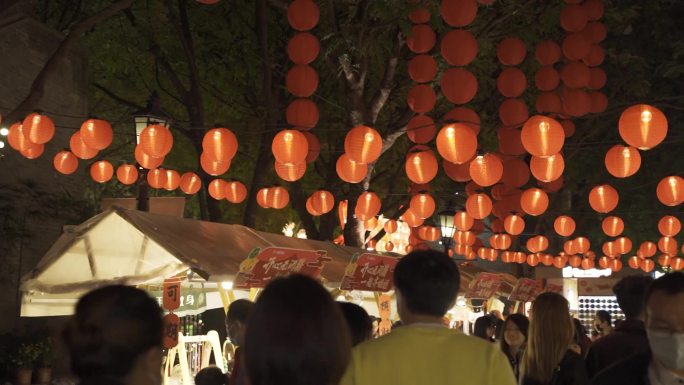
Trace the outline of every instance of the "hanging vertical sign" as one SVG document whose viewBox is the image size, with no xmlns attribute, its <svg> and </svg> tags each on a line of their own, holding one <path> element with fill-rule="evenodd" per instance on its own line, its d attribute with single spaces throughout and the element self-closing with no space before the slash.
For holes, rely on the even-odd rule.
<svg viewBox="0 0 684 385">
<path fill-rule="evenodd" d="M 177 346 L 178 342 L 180 326 L 180 319 L 175 313 L 169 313 L 164 316 L 163 321 L 163 344 L 164 348 L 169 349 Z"/>
<path fill-rule="evenodd" d="M 180 307 L 181 289 L 181 282 L 180 278 L 172 278 L 164 280 L 162 292 L 162 307 L 170 312 L 163 317 L 163 326 L 164 330 L 163 343 L 165 348 L 169 349 L 175 347 L 178 343 L 178 335 L 180 327 L 180 318 L 172 312 Z"/>
<path fill-rule="evenodd" d="M 379 324 L 379 335 L 381 336 L 386 334 L 390 332 L 392 325 L 390 320 L 391 312 L 391 295 L 383 294 L 376 297 L 380 316 L 381 320 Z"/>
</svg>

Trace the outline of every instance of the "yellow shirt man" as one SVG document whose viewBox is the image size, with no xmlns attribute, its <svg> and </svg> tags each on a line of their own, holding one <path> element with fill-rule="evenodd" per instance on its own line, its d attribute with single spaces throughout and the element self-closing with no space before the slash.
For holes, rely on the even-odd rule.
<svg viewBox="0 0 684 385">
<path fill-rule="evenodd" d="M 432 385 L 452 384 L 465 385 L 516 385 L 516 381 L 508 361 L 496 345 L 475 337 L 471 337 L 435 324 L 423 324 L 417 323 L 401 327 L 378 339 L 361 344 L 354 349 L 352 359 L 340 385 L 417 385 L 421 384 Z"/>
</svg>

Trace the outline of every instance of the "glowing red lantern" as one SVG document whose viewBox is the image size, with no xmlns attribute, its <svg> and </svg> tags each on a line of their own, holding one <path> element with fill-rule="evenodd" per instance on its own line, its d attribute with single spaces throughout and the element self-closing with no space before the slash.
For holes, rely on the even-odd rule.
<svg viewBox="0 0 684 385">
<path fill-rule="evenodd" d="M 55 129 L 54 123 L 48 116 L 37 113 L 31 113 L 22 121 L 22 131 L 26 139 L 30 142 L 36 144 L 44 144 L 50 141 L 54 135 Z"/>
<path fill-rule="evenodd" d="M 477 219 L 482 219 L 486 217 L 491 213 L 492 207 L 492 202 L 488 195 L 482 193 L 470 195 L 466 201 L 466 211 L 472 218 Z"/>
<path fill-rule="evenodd" d="M 308 150 L 308 143 L 306 137 L 301 132 L 294 130 L 281 130 L 273 139 L 271 148 L 274 156 L 277 161 L 283 164 L 300 164 L 305 163 Z"/>
<path fill-rule="evenodd" d="M 200 164 L 203 170 L 208 174 L 213 176 L 217 176 L 226 173 L 229 169 L 231 165 L 231 160 L 223 162 L 213 158 L 207 153 L 203 152 L 200 156 Z"/>
<path fill-rule="evenodd" d="M 681 228 L 681 223 L 679 219 L 673 216 L 669 215 L 661 218 L 658 223 L 658 227 L 659 231 L 663 236 L 670 237 L 674 237 L 680 232 Z"/>
<path fill-rule="evenodd" d="M 289 202 L 289 195 L 288 191 L 284 188 L 280 186 L 276 186 L 268 189 L 266 199 L 269 207 L 275 209 L 281 209 L 287 206 Z"/>
<path fill-rule="evenodd" d="M 534 253 L 538 253 L 544 251 L 548 248 L 549 243 L 547 238 L 543 236 L 539 235 L 527 240 L 526 245 L 527 249 Z"/>
<path fill-rule="evenodd" d="M 658 250 L 665 254 L 672 255 L 676 255 L 678 246 L 677 245 L 677 241 L 672 237 L 661 237 L 658 242 Z"/>
<path fill-rule="evenodd" d="M 517 235 L 521 234 L 524 230 L 525 226 L 525 222 L 523 218 L 518 215 L 513 214 L 508 216 L 504 219 L 504 228 L 507 233 L 513 235 Z"/>
<path fill-rule="evenodd" d="M 61 151 L 54 156 L 53 162 L 54 168 L 59 172 L 63 174 L 68 175 L 73 173 L 77 170 L 78 166 L 78 158 L 74 154 L 69 151 Z"/>
<path fill-rule="evenodd" d="M 640 252 L 643 256 L 645 258 L 649 258 L 655 255 L 656 251 L 658 250 L 658 246 L 654 243 L 649 241 L 642 243 L 639 248 L 638 253 Z"/>
<path fill-rule="evenodd" d="M 167 155 L 171 151 L 173 144 L 173 136 L 169 129 L 159 124 L 154 124 L 146 127 L 140 134 L 139 141 L 139 145 L 146 154 L 152 157 L 161 158 Z"/>
<path fill-rule="evenodd" d="M 420 193 L 413 196 L 410 201 L 410 207 L 412 212 L 416 214 L 419 218 L 424 219 L 431 217 L 435 210 L 435 202 L 433 197 L 426 193 Z"/>
<path fill-rule="evenodd" d="M 658 183 L 656 191 L 658 200 L 663 204 L 667 206 L 676 206 L 684 202 L 684 178 L 677 176 L 669 176 L 664 178 Z"/>
<path fill-rule="evenodd" d="M 381 200 L 375 193 L 366 191 L 358 197 L 355 210 L 368 218 L 376 216 L 379 212 L 381 207 Z"/>
<path fill-rule="evenodd" d="M 606 168 L 610 174 L 618 178 L 624 178 L 635 174 L 639 170 L 641 163 L 641 157 L 638 150 L 633 147 L 618 145 L 616 145 L 607 151 L 605 158 L 605 164 Z"/>
<path fill-rule="evenodd" d="M 593 210 L 602 213 L 607 213 L 613 210 L 617 207 L 619 200 L 618 192 L 611 186 L 606 184 L 594 187 L 590 192 L 589 197 L 589 203 Z"/>
<path fill-rule="evenodd" d="M 474 223 L 474 219 L 465 211 L 458 211 L 454 216 L 454 225 L 458 230 L 463 231 L 467 231 L 472 228 Z"/>
<path fill-rule="evenodd" d="M 475 157 L 470 163 L 469 170 L 472 180 L 479 185 L 485 187 L 494 185 L 501 180 L 504 170 L 503 165 L 499 157 L 494 154 L 489 153 L 487 154 Z"/>
<path fill-rule="evenodd" d="M 173 191 L 177 189 L 180 185 L 180 179 L 181 179 L 180 175 L 177 171 L 173 170 L 165 170 L 166 174 L 166 180 L 163 186 L 164 189 L 168 191 Z"/>
<path fill-rule="evenodd" d="M 164 187 L 167 178 L 166 171 L 161 169 L 154 169 L 149 171 L 147 174 L 147 182 L 149 186 L 155 189 L 160 189 Z"/>
<path fill-rule="evenodd" d="M 203 152 L 207 154 L 210 158 L 223 163 L 230 162 L 236 154 L 238 147 L 238 143 L 237 138 L 233 132 L 226 128 L 213 128 L 205 133 L 202 143 Z"/>
<path fill-rule="evenodd" d="M 564 160 L 561 153 L 558 153 L 551 156 L 545 157 L 532 156 L 530 163 L 530 170 L 536 179 L 543 182 L 551 182 L 561 177 L 564 170 Z"/>
<path fill-rule="evenodd" d="M 549 203 L 549 199 L 547 194 L 542 190 L 538 188 L 531 188 L 524 191 L 520 199 L 520 203 L 522 208 L 524 212 L 530 215 L 537 216 L 543 214 L 547 210 Z"/>
<path fill-rule="evenodd" d="M 570 216 L 563 215 L 556 218 L 554 222 L 554 229 L 556 233 L 562 236 L 566 237 L 570 236 L 574 232 L 576 228 L 576 224 L 574 220 Z"/>
<path fill-rule="evenodd" d="M 312 207 L 318 212 L 322 215 L 331 211 L 334 207 L 335 200 L 333 195 L 331 192 L 324 190 L 317 190 L 312 195 Z"/>
<path fill-rule="evenodd" d="M 404 213 L 401 218 L 408 226 L 413 228 L 421 226 L 424 222 L 424 220 L 420 218 L 409 208 Z"/>
<path fill-rule="evenodd" d="M 366 164 L 375 162 L 381 154 L 382 146 L 382 139 L 379 133 L 375 130 L 366 126 L 360 125 L 352 129 L 346 134 L 344 146 L 346 154 L 348 155 L 350 159 L 358 163 Z"/>
<path fill-rule="evenodd" d="M 198 175 L 192 172 L 186 172 L 181 176 L 180 183 L 180 188 L 185 194 L 192 195 L 197 193 L 200 189 L 202 185 L 202 181 Z"/>
<path fill-rule="evenodd" d="M 227 184 L 225 180 L 219 179 L 213 179 L 207 187 L 208 192 L 211 197 L 216 200 L 221 200 L 225 198 L 225 189 Z"/>
<path fill-rule="evenodd" d="M 666 117 L 660 110 L 655 107 L 643 104 L 639 104 L 627 108 L 621 115 L 618 123 L 620 136 L 628 144 L 641 150 L 647 150 L 653 148 L 665 139 L 668 129 L 668 122 Z"/>
<path fill-rule="evenodd" d="M 388 234 L 392 234 L 396 232 L 398 228 L 398 225 L 396 220 L 389 219 L 384 223 L 383 227 L 386 233 Z"/>
<path fill-rule="evenodd" d="M 238 181 L 232 181 L 226 183 L 225 188 L 225 198 L 230 202 L 235 204 L 240 203 L 246 199 L 247 195 L 247 190 L 246 186 L 242 183 Z"/>
<path fill-rule="evenodd" d="M 590 247 L 590 243 L 588 239 L 584 237 L 578 237 L 573 241 L 573 245 L 576 252 L 577 253 L 584 254 L 588 252 Z"/>
<path fill-rule="evenodd" d="M 113 131 L 111 126 L 106 120 L 92 119 L 88 119 L 80 127 L 81 140 L 89 147 L 96 150 L 102 150 L 108 147 L 113 142 Z"/>
<path fill-rule="evenodd" d="M 477 137 L 473 131 L 467 126 L 463 124 L 457 123 L 444 126 L 439 132 L 436 141 L 438 151 L 441 156 L 451 163 L 460 164 L 464 163 L 472 159 L 475 154 L 477 147 Z"/>
<path fill-rule="evenodd" d="M 282 179 L 291 182 L 297 181 L 303 177 L 306 171 L 307 167 L 306 163 L 302 163 L 296 164 L 292 163 L 286 164 L 278 163 L 280 162 L 276 161 L 274 167 L 278 176 Z"/>
<path fill-rule="evenodd" d="M 548 157 L 560 152 L 563 146 L 565 136 L 562 126 L 554 119 L 539 115 L 534 115 L 524 125 L 521 134 L 521 140 L 526 151 L 535 156 L 540 157 Z"/>
<path fill-rule="evenodd" d="M 96 162 L 92 164 L 90 170 L 90 174 L 93 180 L 99 183 L 105 183 L 109 181 L 112 177 L 114 172 L 113 167 L 109 162 L 105 160 L 101 160 Z"/>
<path fill-rule="evenodd" d="M 611 237 L 616 237 L 620 235 L 624 230 L 624 223 L 622 219 L 616 216 L 610 216 L 605 218 L 602 222 L 602 229 L 605 234 Z"/>
<path fill-rule="evenodd" d="M 405 169 L 408 179 L 417 184 L 425 184 L 434 179 L 438 171 L 438 165 L 437 160 L 431 151 L 421 151 L 412 153 L 408 155 L 405 164 Z"/>
<path fill-rule="evenodd" d="M 647 272 L 652 272 L 655 267 L 655 263 L 651 260 L 649 259 L 639 260 L 639 267 L 642 271 Z"/>
<path fill-rule="evenodd" d="M 344 181 L 350 183 L 359 183 L 366 177 L 367 173 L 367 165 L 354 162 L 346 153 L 340 156 L 337 161 L 336 166 L 336 170 L 339 177 Z"/>
<path fill-rule="evenodd" d="M 134 165 L 126 164 L 121 164 L 117 169 L 116 175 L 119 182 L 125 185 L 131 185 L 138 180 L 138 171 Z"/>
</svg>

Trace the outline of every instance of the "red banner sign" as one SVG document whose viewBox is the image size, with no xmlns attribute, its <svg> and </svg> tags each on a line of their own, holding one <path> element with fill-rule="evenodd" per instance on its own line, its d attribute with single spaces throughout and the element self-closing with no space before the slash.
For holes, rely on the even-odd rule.
<svg viewBox="0 0 684 385">
<path fill-rule="evenodd" d="M 520 278 L 517 282 L 511 293 L 508 298 L 510 301 L 528 302 L 532 301 L 541 291 L 541 287 L 540 282 L 531 279 L 525 278 Z"/>
<path fill-rule="evenodd" d="M 255 248 L 246 259 L 240 265 L 240 269 L 236 277 L 234 284 L 234 289 L 264 288 L 272 279 L 296 273 L 303 274 L 316 278 L 320 275 L 325 263 L 331 260 L 324 251 L 303 250 L 283 248 L 268 247 L 262 250 Z"/>
<path fill-rule="evenodd" d="M 465 294 L 465 298 L 472 299 L 488 299 L 496 293 L 502 283 L 502 279 L 498 274 L 488 273 L 479 273 L 475 279 L 471 281 L 468 289 Z"/>
<path fill-rule="evenodd" d="M 169 279 L 165 279 L 163 284 L 162 297 L 162 305 L 165 310 L 172 311 L 177 309 L 180 307 L 181 289 L 181 282 L 180 278 L 173 278 Z"/>
<path fill-rule="evenodd" d="M 163 342 L 164 348 L 169 349 L 175 347 L 178 343 L 178 335 L 180 328 L 180 320 L 178 316 L 172 313 L 164 315 L 163 322 Z"/>
<path fill-rule="evenodd" d="M 340 288 L 343 290 L 360 290 L 386 292 L 393 288 L 393 271 L 399 259 L 387 256 L 376 255 L 368 253 L 359 255 L 355 255 L 350 263 L 347 267 Z"/>
</svg>

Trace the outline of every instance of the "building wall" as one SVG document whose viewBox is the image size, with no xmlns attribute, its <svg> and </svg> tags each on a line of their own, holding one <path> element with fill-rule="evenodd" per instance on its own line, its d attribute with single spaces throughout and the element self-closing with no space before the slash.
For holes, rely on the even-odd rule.
<svg viewBox="0 0 684 385">
<path fill-rule="evenodd" d="M 48 79 L 44 95 L 38 107 L 53 119 L 57 127 L 55 137 L 46 145 L 44 154 L 37 160 L 27 160 L 7 145 L 0 152 L 0 315 L 0 334 L 15 329 L 20 330 L 34 320 L 19 320 L 19 306 L 18 283 L 21 276 L 29 272 L 61 233 L 63 225 L 78 223 L 80 216 L 79 201 L 83 198 L 88 163 L 81 161 L 78 172 L 70 176 L 61 175 L 54 170 L 52 163 L 55 154 L 68 146 L 69 137 L 80 125 L 87 113 L 87 67 L 84 53 L 76 47 L 59 66 L 57 73 Z M 30 16 L 29 12 L 21 2 L 4 9 L 0 8 L 0 75 L 0 113 L 3 117 L 17 105 L 26 96 L 35 77 L 63 38 L 61 34 L 49 28 Z M 2 121 L 2 127 L 8 127 L 12 122 Z"/>
</svg>

